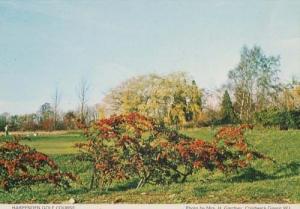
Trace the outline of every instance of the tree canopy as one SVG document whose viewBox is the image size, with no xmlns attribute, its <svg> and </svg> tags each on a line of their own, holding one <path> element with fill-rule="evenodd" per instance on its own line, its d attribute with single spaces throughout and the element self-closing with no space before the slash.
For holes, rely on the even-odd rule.
<svg viewBox="0 0 300 209">
<path fill-rule="evenodd" d="M 138 112 L 144 115 L 149 116 L 163 122 L 174 125 L 183 125 L 189 122 L 196 121 L 202 110 L 202 93 L 195 81 L 191 79 L 184 73 L 178 72 L 180 73 L 174 73 L 163 76 L 153 74 L 135 77 L 126 81 L 119 86 L 109 92 L 106 96 L 103 105 L 106 114 L 118 114 L 134 112 Z"/>
<path fill-rule="evenodd" d="M 232 102 L 229 94 L 227 90 L 225 90 L 224 94 L 222 99 L 221 110 L 222 121 L 221 122 L 226 124 L 230 123 L 234 123 L 238 121 L 237 120 L 234 110 Z"/>
<path fill-rule="evenodd" d="M 257 46 L 250 48 L 244 46 L 241 52 L 240 62 L 238 64 L 233 70 L 229 71 L 228 75 L 235 98 L 235 108 L 238 114 L 241 121 L 249 121 L 252 119 L 254 111 L 260 111 L 271 106 L 277 98 L 278 88 L 277 83 L 279 79 L 278 75 L 280 62 L 280 56 L 269 56 L 265 55 L 261 48 Z"/>
</svg>

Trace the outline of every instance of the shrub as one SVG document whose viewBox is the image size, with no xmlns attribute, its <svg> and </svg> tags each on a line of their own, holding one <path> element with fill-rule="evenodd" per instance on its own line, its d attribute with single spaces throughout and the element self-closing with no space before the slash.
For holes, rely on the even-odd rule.
<svg viewBox="0 0 300 209">
<path fill-rule="evenodd" d="M 266 110 L 259 112 L 257 112 L 255 116 L 257 123 L 259 123 L 266 127 L 270 127 L 275 126 L 279 127 L 281 130 L 285 130 L 289 128 L 291 128 L 300 129 L 300 110 L 278 110 L 275 109 L 271 110 Z"/>
<path fill-rule="evenodd" d="M 227 172 L 230 171 L 235 171 L 239 169 L 245 168 L 251 165 L 251 162 L 255 159 L 259 159 L 272 160 L 270 161 L 275 162 L 274 160 L 252 149 L 250 145 L 245 141 L 244 133 L 246 129 L 253 129 L 253 125 L 244 124 L 237 127 L 224 127 L 219 130 L 215 136 L 213 142 L 216 146 L 219 151 L 222 155 L 223 170 Z"/>
<path fill-rule="evenodd" d="M 85 134 L 89 138 L 87 143 L 76 144 L 82 152 L 81 157 L 92 162 L 93 166 L 93 174 L 90 187 L 99 186 L 109 186 L 115 179 L 120 181 L 138 176 L 140 180 L 138 187 L 142 186 L 147 183 L 159 184 L 163 184 L 175 182 L 184 182 L 188 176 L 197 170 L 203 168 L 211 170 L 219 169 L 225 172 L 230 172 L 237 169 L 247 167 L 254 158 L 265 158 L 263 155 L 253 151 L 249 148 L 243 137 L 243 131 L 250 126 L 233 127 L 229 127 L 221 129 L 216 136 L 213 142 L 207 142 L 203 140 L 190 138 L 164 126 L 164 124 L 157 124 L 151 119 L 136 113 L 125 115 L 113 116 L 107 119 L 101 119 L 85 130 Z"/>
<path fill-rule="evenodd" d="M 163 156 L 167 154 L 164 150 L 168 147 L 166 143 L 173 143 L 177 141 L 180 135 L 175 132 L 168 131 L 161 125 L 156 126 L 150 119 L 135 113 L 127 115 L 113 116 L 108 119 L 103 119 L 97 122 L 85 132 L 88 138 L 88 143 L 76 145 L 84 151 L 85 159 L 90 159 L 93 163 L 93 176 L 91 180 L 91 189 L 95 183 L 102 186 L 110 184 L 114 179 L 119 180 L 130 178 L 133 176 L 139 176 L 141 179 L 139 186 L 149 182 L 158 183 L 166 183 L 170 179 L 176 178 L 178 174 L 176 162 L 165 161 Z"/>
<path fill-rule="evenodd" d="M 69 180 L 75 180 L 75 177 L 70 173 L 64 173 L 60 171 L 54 161 L 50 159 L 47 155 L 36 151 L 28 146 L 19 144 L 19 142 L 15 141 L 0 143 L 0 187 L 7 191 L 14 187 L 23 186 L 28 186 L 39 183 L 48 183 L 53 184 L 56 186 L 61 186 L 65 188 L 69 187 Z"/>
</svg>

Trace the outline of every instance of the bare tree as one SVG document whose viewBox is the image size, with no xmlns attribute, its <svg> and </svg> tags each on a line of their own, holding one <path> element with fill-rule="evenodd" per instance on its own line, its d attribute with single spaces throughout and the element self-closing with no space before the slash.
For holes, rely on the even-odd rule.
<svg viewBox="0 0 300 209">
<path fill-rule="evenodd" d="M 80 105 L 80 119 L 82 123 L 84 123 L 86 122 L 87 112 L 87 104 L 88 98 L 87 98 L 90 87 L 88 81 L 85 79 L 81 79 L 81 80 L 76 90 Z"/>
<path fill-rule="evenodd" d="M 53 99 L 53 105 L 54 121 L 54 129 L 55 131 L 57 127 L 58 115 L 58 109 L 61 99 L 61 93 L 57 87 L 56 87 Z"/>
</svg>

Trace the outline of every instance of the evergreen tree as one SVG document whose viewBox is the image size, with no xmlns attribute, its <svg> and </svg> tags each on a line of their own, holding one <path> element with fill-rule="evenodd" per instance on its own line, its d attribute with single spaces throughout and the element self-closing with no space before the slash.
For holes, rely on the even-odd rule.
<svg viewBox="0 0 300 209">
<path fill-rule="evenodd" d="M 221 109 L 222 121 L 220 121 L 224 124 L 235 123 L 237 121 L 236 117 L 232 103 L 230 96 L 227 90 L 224 93 L 222 101 L 222 105 Z"/>
</svg>

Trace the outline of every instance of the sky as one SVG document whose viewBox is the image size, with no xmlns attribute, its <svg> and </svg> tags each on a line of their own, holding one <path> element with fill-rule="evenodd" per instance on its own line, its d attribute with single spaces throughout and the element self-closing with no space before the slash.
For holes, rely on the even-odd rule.
<svg viewBox="0 0 300 209">
<path fill-rule="evenodd" d="M 300 0 L 283 1 L 271 0 L 244 1 L 222 0 L 218 1 L 190 0 L 64 0 L 8 1 L 0 0 L 0 112 L 7 112 L 14 114 L 36 112 L 44 102 L 52 102 L 54 94 L 56 88 L 60 90 L 61 96 L 60 108 L 65 111 L 76 108 L 78 101 L 76 89 L 81 79 L 88 80 L 90 87 L 88 101 L 90 105 L 100 102 L 106 92 L 113 88 L 123 81 L 133 76 L 151 73 L 160 73 L 164 74 L 176 71 L 184 71 L 190 74 L 201 88 L 213 89 L 219 87 L 226 82 L 228 71 L 236 66 L 239 60 L 241 48 L 245 45 L 249 47 L 256 45 L 261 46 L 266 55 L 281 55 L 281 69 L 280 78 L 284 81 L 288 81 L 293 76 L 300 78 Z"/>
</svg>

